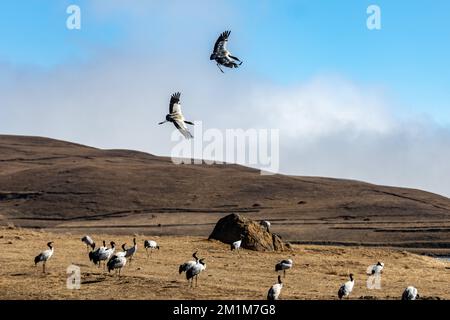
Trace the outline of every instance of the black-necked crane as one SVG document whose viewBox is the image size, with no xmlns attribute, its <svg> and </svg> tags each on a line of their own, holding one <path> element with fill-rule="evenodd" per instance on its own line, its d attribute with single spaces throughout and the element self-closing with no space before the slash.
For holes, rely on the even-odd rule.
<svg viewBox="0 0 450 320">
<path fill-rule="evenodd" d="M 85 235 L 85 236 L 81 238 L 81 241 L 86 244 L 87 249 L 88 253 L 91 248 L 93 250 L 95 247 L 95 243 L 92 238 L 88 235 Z"/>
<path fill-rule="evenodd" d="M 269 290 L 267 295 L 267 299 L 270 300 L 278 300 L 280 294 L 283 287 L 283 283 L 279 274 L 278 276 L 278 283 L 274 284 Z"/>
<path fill-rule="evenodd" d="M 101 261 L 104 261 L 104 268 L 106 268 L 106 261 L 110 259 L 113 255 L 115 250 L 115 242 L 113 241 L 110 242 L 111 248 L 101 247 L 100 250 L 96 251 L 93 255 L 93 259 L 94 264 L 98 264 L 100 268 Z"/>
<path fill-rule="evenodd" d="M 260 223 L 266 230 L 268 232 L 270 232 L 270 228 L 271 224 L 269 221 L 265 220 L 261 220 Z"/>
<path fill-rule="evenodd" d="M 54 242 L 48 242 L 47 245 L 49 249 L 45 250 L 35 257 L 34 261 L 36 266 L 39 262 L 43 262 L 43 273 L 45 273 L 45 269 L 46 263 L 52 256 L 54 252 L 53 243 Z"/>
<path fill-rule="evenodd" d="M 402 295 L 402 300 L 415 300 L 420 298 L 419 293 L 418 295 L 418 291 L 415 287 L 411 286 L 408 286 L 404 291 Z"/>
<path fill-rule="evenodd" d="M 166 120 L 159 123 L 159 125 L 163 124 L 167 122 L 172 122 L 175 126 L 186 139 L 193 138 L 192 134 L 188 131 L 186 124 L 194 125 L 194 123 L 190 121 L 185 120 L 181 110 L 180 97 L 182 93 L 178 92 L 171 95 L 169 106 L 169 114 L 166 115 Z"/>
<path fill-rule="evenodd" d="M 190 268 L 194 266 L 198 263 L 199 259 L 197 256 L 198 251 L 195 251 L 192 256 L 196 260 L 191 260 L 184 263 L 179 266 L 179 274 L 181 274 L 183 272 L 187 272 Z"/>
<path fill-rule="evenodd" d="M 197 288 L 198 284 L 198 277 L 201 272 L 206 269 L 206 264 L 204 261 L 205 259 L 201 258 L 203 259 L 199 259 L 197 263 L 186 271 L 186 279 L 190 282 L 190 286 L 193 287 L 194 280 L 195 278 L 195 285 Z"/>
<path fill-rule="evenodd" d="M 354 285 L 354 281 L 353 274 L 349 274 L 350 280 L 345 283 L 339 288 L 338 295 L 339 299 L 341 299 L 344 297 L 349 297 L 349 296 L 353 289 Z"/>
<path fill-rule="evenodd" d="M 230 246 L 231 251 L 236 250 L 240 256 L 240 254 L 239 251 L 242 244 L 242 240 L 243 240 L 245 236 L 242 233 L 240 236 L 240 240 L 238 240 L 232 243 Z"/>
<path fill-rule="evenodd" d="M 159 250 L 160 248 L 156 241 L 152 240 L 145 240 L 144 243 L 144 249 L 145 247 L 147 254 L 147 258 L 149 255 L 148 251 L 150 248 L 150 252 L 151 252 L 156 249 Z"/>
<path fill-rule="evenodd" d="M 227 48 L 228 41 L 231 31 L 227 30 L 220 34 L 214 45 L 213 53 L 210 56 L 210 60 L 215 60 L 217 66 L 222 73 L 224 73 L 220 66 L 224 66 L 230 68 L 238 68 L 242 63 L 242 61 L 230 53 Z"/>
<path fill-rule="evenodd" d="M 126 252 L 125 257 L 129 259 L 130 262 L 130 264 L 133 257 L 137 251 L 137 247 L 136 238 L 133 238 L 133 246 L 127 249 L 125 249 Z M 123 247 L 124 249 L 124 246 Z"/>
<path fill-rule="evenodd" d="M 120 278 L 120 273 L 123 267 L 126 265 L 127 261 L 126 257 L 123 255 L 116 255 L 118 254 L 114 255 L 108 260 L 107 264 L 108 272 L 111 272 L 111 270 L 118 269 L 118 274 Z"/>
<path fill-rule="evenodd" d="M 123 243 L 121 247 L 123 251 L 117 252 L 113 255 L 115 256 L 122 257 L 126 257 L 127 250 L 126 247 L 126 243 Z"/>
<path fill-rule="evenodd" d="M 284 278 L 286 275 L 286 270 L 291 269 L 293 265 L 293 260 L 291 259 L 287 259 L 281 261 L 275 265 L 275 270 L 276 272 L 283 271 Z"/>
<path fill-rule="evenodd" d="M 104 239 L 103 242 L 103 246 L 96 249 L 95 248 L 95 244 L 94 242 L 94 247 L 91 249 L 93 250 L 88 253 L 89 257 L 90 261 L 91 261 L 95 264 L 97 264 L 99 262 L 98 257 L 100 253 L 100 251 L 102 251 L 106 250 L 106 243 Z M 100 268 L 100 263 L 99 266 Z"/>
</svg>

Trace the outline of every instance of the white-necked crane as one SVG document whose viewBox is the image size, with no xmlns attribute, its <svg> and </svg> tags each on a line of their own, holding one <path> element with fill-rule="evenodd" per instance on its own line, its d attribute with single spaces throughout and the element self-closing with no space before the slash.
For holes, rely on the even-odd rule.
<svg viewBox="0 0 450 320">
<path fill-rule="evenodd" d="M 293 264 L 293 260 L 291 259 L 287 259 L 281 261 L 275 265 L 275 270 L 276 272 L 283 271 L 284 278 L 286 275 L 286 270 L 292 268 Z"/>
<path fill-rule="evenodd" d="M 198 263 L 199 259 L 197 256 L 198 251 L 195 251 L 192 256 L 196 260 L 191 260 L 184 263 L 179 266 L 179 274 L 181 274 L 183 272 L 187 272 L 187 270 L 188 270 L 194 266 Z"/>
<path fill-rule="evenodd" d="M 160 248 L 156 241 L 152 240 L 145 240 L 144 243 L 144 249 L 145 247 L 147 254 L 147 258 L 149 255 L 148 251 L 150 248 L 150 252 L 151 252 L 156 249 L 159 250 Z"/>
<path fill-rule="evenodd" d="M 127 261 L 126 257 L 123 255 L 116 255 L 118 254 L 114 255 L 108 260 L 107 264 L 108 272 L 111 272 L 111 270 L 118 269 L 118 274 L 120 278 L 120 273 L 123 267 L 126 265 Z"/>
<path fill-rule="evenodd" d="M 278 300 L 280 294 L 283 287 L 283 283 L 279 274 L 278 276 L 278 283 L 274 284 L 269 290 L 267 295 L 267 299 L 270 300 Z"/>
<path fill-rule="evenodd" d="M 85 236 L 81 238 L 81 241 L 86 244 L 87 249 L 88 253 L 91 247 L 92 251 L 95 247 L 95 243 L 91 237 L 87 235 L 85 235 Z"/>
<path fill-rule="evenodd" d="M 34 261 L 35 263 L 35 267 L 39 262 L 43 262 L 43 273 L 45 273 L 45 269 L 46 263 L 52 256 L 54 252 L 53 243 L 54 242 L 48 242 L 47 245 L 49 249 L 45 250 L 35 257 Z"/>
<path fill-rule="evenodd" d="M 194 280 L 195 278 L 195 285 L 197 288 L 198 284 L 198 277 L 201 272 L 206 269 L 206 264 L 204 261 L 205 259 L 201 258 L 203 259 L 199 259 L 197 263 L 186 271 L 186 278 L 190 284 L 192 288 L 193 286 Z"/>
<path fill-rule="evenodd" d="M 349 274 L 350 280 L 343 284 L 340 288 L 338 292 L 338 296 L 340 300 L 341 299 L 344 297 L 349 297 L 349 296 L 353 289 L 354 285 L 354 281 L 353 274 Z"/>
<path fill-rule="evenodd" d="M 188 131 L 186 124 L 194 125 L 194 123 L 190 121 L 185 120 L 181 110 L 180 97 L 182 93 L 178 92 L 171 95 L 169 106 L 169 114 L 166 115 L 166 120 L 159 123 L 159 125 L 163 124 L 167 122 L 172 122 L 175 126 L 186 139 L 193 138 L 192 134 Z"/>
<path fill-rule="evenodd" d="M 224 66 L 230 68 L 238 68 L 242 63 L 242 61 L 230 53 L 227 48 L 228 41 L 231 31 L 227 30 L 220 34 L 214 45 L 213 53 L 210 56 L 210 60 L 215 60 L 217 66 L 222 73 L 224 73 L 220 66 Z"/>
<path fill-rule="evenodd" d="M 418 291 L 415 287 L 411 286 L 408 286 L 404 291 L 402 295 L 402 300 L 415 300 L 420 298 L 419 293 L 418 295 Z"/>
</svg>

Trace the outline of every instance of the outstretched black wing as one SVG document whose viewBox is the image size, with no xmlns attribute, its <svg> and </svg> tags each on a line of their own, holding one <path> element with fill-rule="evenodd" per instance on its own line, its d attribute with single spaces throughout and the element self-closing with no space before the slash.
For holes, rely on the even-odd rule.
<svg viewBox="0 0 450 320">
<path fill-rule="evenodd" d="M 171 95 L 171 96 L 169 108 L 169 112 L 171 115 L 174 111 L 179 112 L 180 110 L 180 105 L 179 103 L 181 94 L 182 93 L 178 92 Z"/>
<path fill-rule="evenodd" d="M 218 38 L 216 41 L 214 48 L 214 54 L 219 55 L 227 51 L 226 47 L 228 40 L 229 34 L 230 36 L 231 31 L 227 30 L 229 31 L 224 31 Z"/>
</svg>

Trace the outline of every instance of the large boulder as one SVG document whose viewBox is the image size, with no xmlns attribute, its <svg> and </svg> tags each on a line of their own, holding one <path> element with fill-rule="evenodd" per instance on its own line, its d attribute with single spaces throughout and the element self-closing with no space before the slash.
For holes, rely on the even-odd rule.
<svg viewBox="0 0 450 320">
<path fill-rule="evenodd" d="M 241 247 L 247 249 L 258 251 L 282 251 L 286 249 L 286 246 L 279 236 L 268 231 L 266 227 L 257 222 L 237 214 L 230 214 L 220 219 L 217 223 L 213 231 L 209 237 L 209 239 L 214 239 L 231 245 L 235 241 L 239 240 L 241 235 L 245 236 L 242 240 Z"/>
</svg>

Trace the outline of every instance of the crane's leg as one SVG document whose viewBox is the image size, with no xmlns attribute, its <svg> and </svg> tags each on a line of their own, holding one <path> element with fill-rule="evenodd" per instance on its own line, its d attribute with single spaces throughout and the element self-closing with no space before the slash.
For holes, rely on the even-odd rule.
<svg viewBox="0 0 450 320">
<path fill-rule="evenodd" d="M 242 65 L 242 61 L 236 57 L 235 56 L 231 56 L 231 54 L 229 57 L 241 63 Z"/>
<path fill-rule="evenodd" d="M 219 64 L 217 62 L 217 66 L 222 73 L 224 73 L 224 72 L 221 68 Z"/>
<path fill-rule="evenodd" d="M 149 257 L 148 248 L 144 248 L 146 249 L 147 259 Z"/>
<path fill-rule="evenodd" d="M 198 287 L 198 275 L 195 277 L 196 281 L 196 287 Z"/>
<path fill-rule="evenodd" d="M 45 262 L 44 260 L 43 267 L 43 272 L 45 275 Z"/>
<path fill-rule="evenodd" d="M 285 279 L 286 275 L 286 270 L 283 270 L 283 276 Z"/>
</svg>

